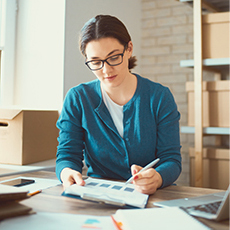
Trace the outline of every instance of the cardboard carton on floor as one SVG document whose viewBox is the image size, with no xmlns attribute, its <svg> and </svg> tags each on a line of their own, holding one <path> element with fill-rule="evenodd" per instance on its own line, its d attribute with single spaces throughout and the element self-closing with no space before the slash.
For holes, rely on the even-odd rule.
<svg viewBox="0 0 230 230">
<path fill-rule="evenodd" d="M 0 109 L 0 163 L 9 164 L 23 165 L 37 162 L 51 159 L 55 158 L 56 154 L 57 145 L 58 145 L 57 139 L 59 130 L 56 127 L 56 122 L 59 116 L 58 111 L 30 110 Z"/>
</svg>

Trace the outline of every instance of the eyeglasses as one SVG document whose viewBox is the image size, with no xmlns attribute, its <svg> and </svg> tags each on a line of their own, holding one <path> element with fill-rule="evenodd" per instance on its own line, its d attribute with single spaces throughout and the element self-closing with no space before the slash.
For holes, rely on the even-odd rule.
<svg viewBox="0 0 230 230">
<path fill-rule="evenodd" d="M 123 58 L 126 47 L 125 45 L 123 52 L 124 53 L 114 55 L 107 58 L 103 60 L 93 60 L 85 62 L 85 63 L 91 71 L 94 71 L 99 70 L 103 68 L 105 61 L 108 65 L 112 66 L 116 66 L 119 65 L 123 62 Z"/>
</svg>

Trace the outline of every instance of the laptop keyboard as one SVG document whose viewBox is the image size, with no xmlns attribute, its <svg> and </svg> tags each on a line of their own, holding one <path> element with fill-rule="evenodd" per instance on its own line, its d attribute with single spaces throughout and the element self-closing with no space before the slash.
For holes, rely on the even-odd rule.
<svg viewBox="0 0 230 230">
<path fill-rule="evenodd" d="M 189 207 L 186 208 L 187 211 L 194 210 L 200 211 L 208 213 L 216 214 L 219 207 L 221 203 L 221 201 L 217 202 L 215 202 L 201 205 Z"/>
</svg>

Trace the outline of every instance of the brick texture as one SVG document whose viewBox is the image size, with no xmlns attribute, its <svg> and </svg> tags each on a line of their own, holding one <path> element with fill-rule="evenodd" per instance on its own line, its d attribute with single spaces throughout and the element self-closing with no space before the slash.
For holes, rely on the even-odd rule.
<svg viewBox="0 0 230 230">
<path fill-rule="evenodd" d="M 184 68 L 180 67 L 180 60 L 193 59 L 193 10 L 190 5 L 174 0 L 142 0 L 142 28 L 141 71 L 141 75 L 166 86 L 170 89 L 173 94 L 179 110 L 181 114 L 180 126 L 187 126 L 188 120 L 188 108 L 187 93 L 185 89 L 185 85 L 186 81 L 194 81 L 193 68 Z M 182 173 L 176 183 L 180 185 L 190 185 L 189 176 L 189 147 L 194 146 L 194 134 L 181 134 Z M 214 74 L 203 70 L 203 81 L 210 81 L 215 79 Z M 203 141 L 204 145 L 209 145 L 215 143 L 215 137 L 211 136 L 204 136 Z M 222 136 L 221 138 L 222 144 L 229 146 L 229 136 Z M 230 80 L 228 69 L 227 71 L 222 71 L 222 80 Z"/>
<path fill-rule="evenodd" d="M 174 0 L 142 0 L 142 32 L 141 71 L 141 75 L 166 86 L 170 89 L 173 94 L 179 110 L 181 114 L 180 126 L 187 126 L 188 120 L 188 108 L 187 93 L 185 89 L 185 85 L 186 81 L 194 81 L 193 68 L 184 68 L 180 67 L 180 60 L 193 59 L 193 11 L 192 7 L 185 3 Z M 181 140 L 182 168 L 182 172 L 176 183 L 179 185 L 190 185 L 189 176 L 189 147 L 194 146 L 194 134 L 181 134 Z M 203 81 L 210 81 L 215 79 L 214 74 L 210 72 L 203 71 Z M 211 136 L 204 136 L 203 140 L 204 145 L 209 145 L 215 143 L 215 137 Z M 222 75 L 222 80 L 230 80 L 228 69 L 227 71 L 221 73 Z M 229 146 L 229 138 L 225 136 L 222 136 L 222 144 Z"/>
<path fill-rule="evenodd" d="M 180 126 L 187 126 L 187 94 L 185 88 L 185 82 L 193 80 L 193 69 L 185 68 L 180 68 L 180 60 L 183 60 L 193 58 L 193 11 L 191 7 L 175 0 L 142 0 L 142 49 L 141 72 L 142 76 L 149 78 L 154 81 L 158 82 L 170 88 L 177 103 L 181 115 Z M 188 152 L 189 146 L 193 145 L 193 135 L 189 134 L 181 134 L 182 172 L 176 183 L 182 185 L 189 185 L 189 156 Z"/>
</svg>

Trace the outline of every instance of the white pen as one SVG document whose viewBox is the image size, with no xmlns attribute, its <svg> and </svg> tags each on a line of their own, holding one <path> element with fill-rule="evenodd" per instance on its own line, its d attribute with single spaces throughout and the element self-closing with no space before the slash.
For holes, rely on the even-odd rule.
<svg viewBox="0 0 230 230">
<path fill-rule="evenodd" d="M 139 171 L 138 173 L 142 172 L 152 167 L 157 163 L 159 163 L 157 162 L 161 159 L 158 158 L 157 159 L 151 162 Z M 132 182 L 133 180 L 133 176 L 129 178 L 125 183 L 125 185 Z"/>
</svg>

